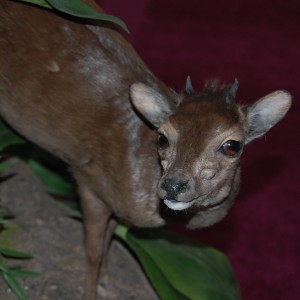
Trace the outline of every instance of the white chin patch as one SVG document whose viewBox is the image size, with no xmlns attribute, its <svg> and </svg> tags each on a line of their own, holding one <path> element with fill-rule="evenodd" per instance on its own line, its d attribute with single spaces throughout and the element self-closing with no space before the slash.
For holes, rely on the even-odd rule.
<svg viewBox="0 0 300 300">
<path fill-rule="evenodd" d="M 175 210 L 183 210 L 188 208 L 192 205 L 193 201 L 189 202 L 180 202 L 173 200 L 169 200 L 165 199 L 164 202 L 170 209 Z"/>
</svg>

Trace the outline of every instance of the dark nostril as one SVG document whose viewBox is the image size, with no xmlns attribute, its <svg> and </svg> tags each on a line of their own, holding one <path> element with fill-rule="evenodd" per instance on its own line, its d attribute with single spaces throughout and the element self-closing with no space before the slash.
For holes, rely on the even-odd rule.
<svg viewBox="0 0 300 300">
<path fill-rule="evenodd" d="M 177 187 L 177 189 L 178 193 L 182 193 L 186 191 L 187 190 L 188 182 L 189 181 L 186 181 L 182 182 L 178 182 Z"/>
<path fill-rule="evenodd" d="M 173 178 L 166 178 L 161 185 L 161 188 L 165 190 L 167 194 L 166 193 L 166 198 L 169 199 L 175 199 L 178 194 L 183 193 L 188 189 L 188 181 L 181 181 L 176 178 L 172 177 Z"/>
</svg>

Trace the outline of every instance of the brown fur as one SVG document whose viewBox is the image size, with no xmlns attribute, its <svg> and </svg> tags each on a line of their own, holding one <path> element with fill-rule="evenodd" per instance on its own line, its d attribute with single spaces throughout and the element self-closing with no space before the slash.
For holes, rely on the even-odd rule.
<svg viewBox="0 0 300 300">
<path fill-rule="evenodd" d="M 161 199 L 172 209 L 179 210 L 186 206 L 186 211 L 170 215 L 181 220 L 189 227 L 203 227 L 211 225 L 223 218 L 232 204 L 239 185 L 239 159 L 241 151 L 234 157 L 228 157 L 220 150 L 226 141 L 234 140 L 246 143 L 264 133 L 284 116 L 290 105 L 290 95 L 281 91 L 269 95 L 253 105 L 243 108 L 233 103 L 227 104 L 222 99 L 228 90 L 214 88 L 212 93 L 205 91 L 188 96 L 176 94 L 154 76 L 143 63 L 131 46 L 118 32 L 104 24 L 100 26 L 85 25 L 49 11 L 11 1 L 2 0 L 0 4 L 0 114 L 16 130 L 27 138 L 60 158 L 69 164 L 77 183 L 82 205 L 86 235 L 87 275 L 85 290 L 85 300 L 96 300 L 96 284 L 100 265 L 112 231 L 107 229 L 111 215 L 140 227 L 154 227 L 166 224 L 166 208 Z M 169 138 L 169 145 L 157 151 L 157 131 Z M 172 191 L 174 199 L 167 198 L 167 189 Z M 185 184 L 175 191 L 178 181 Z M 267 108 L 272 105 L 272 114 Z"/>
</svg>

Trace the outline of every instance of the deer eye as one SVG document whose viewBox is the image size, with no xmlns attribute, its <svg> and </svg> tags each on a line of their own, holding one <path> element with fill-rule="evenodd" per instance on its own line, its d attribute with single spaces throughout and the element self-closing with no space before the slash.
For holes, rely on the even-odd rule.
<svg viewBox="0 0 300 300">
<path fill-rule="evenodd" d="M 233 157 L 237 155 L 240 151 L 242 147 L 242 143 L 238 141 L 232 140 L 228 140 L 221 146 L 220 151 L 224 154 L 228 156 Z"/>
<path fill-rule="evenodd" d="M 164 149 L 162 148 L 167 148 L 169 146 L 169 142 L 166 136 L 162 134 L 159 134 L 158 140 L 157 143 L 159 148 Z"/>
</svg>

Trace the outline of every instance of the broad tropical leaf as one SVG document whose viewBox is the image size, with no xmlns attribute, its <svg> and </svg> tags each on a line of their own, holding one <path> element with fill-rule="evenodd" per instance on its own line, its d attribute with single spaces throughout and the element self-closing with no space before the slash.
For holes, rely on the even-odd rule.
<svg viewBox="0 0 300 300">
<path fill-rule="evenodd" d="M 120 19 L 114 16 L 102 13 L 97 12 L 91 7 L 79 0 L 18 0 L 20 1 L 30 3 L 50 9 L 54 8 L 60 11 L 73 16 L 81 18 L 99 20 L 112 22 L 118 25 L 123 28 L 126 32 L 130 32 L 129 31 L 125 23 Z"/>
<path fill-rule="evenodd" d="M 163 275 L 172 287 L 180 296 L 180 294 L 187 299 L 198 300 L 236 300 L 240 299 L 238 287 L 230 265 L 226 257 L 218 251 L 212 248 L 194 243 L 178 235 L 161 230 L 130 230 L 125 234 L 120 235 L 136 253 L 159 296 L 165 299 L 161 294 L 159 281 Z M 160 272 L 162 276 L 153 276 L 153 267 L 157 267 L 156 273 Z M 152 264 L 151 268 L 148 264 Z M 148 272 L 149 268 L 151 272 Z"/>
</svg>

